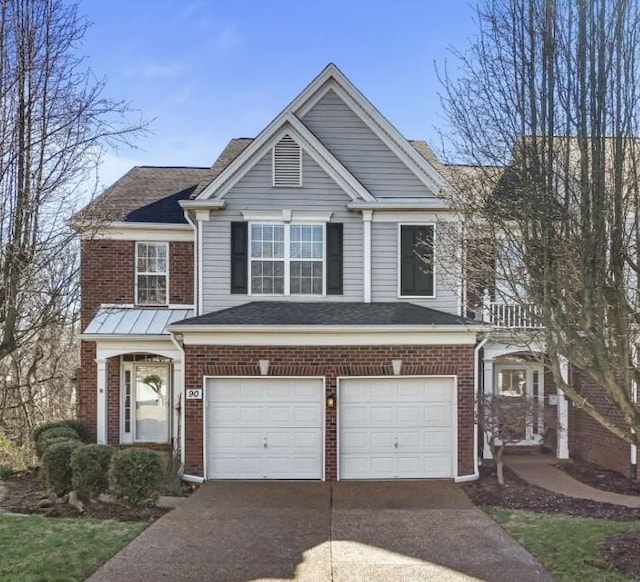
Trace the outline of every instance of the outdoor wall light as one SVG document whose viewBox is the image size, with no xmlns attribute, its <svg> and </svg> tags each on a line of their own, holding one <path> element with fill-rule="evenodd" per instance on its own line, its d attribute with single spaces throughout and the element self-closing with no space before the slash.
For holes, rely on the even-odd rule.
<svg viewBox="0 0 640 582">
<path fill-rule="evenodd" d="M 336 399 L 335 396 L 331 395 L 327 397 L 326 401 L 326 405 L 328 409 L 332 409 L 335 408 Z"/>
<path fill-rule="evenodd" d="M 399 375 L 401 374 L 402 364 L 402 360 L 392 360 L 392 364 L 393 372 L 394 375 Z"/>
<path fill-rule="evenodd" d="M 259 366 L 261 375 L 265 376 L 268 375 L 269 369 L 270 361 L 265 359 L 266 360 L 259 360 Z"/>
</svg>

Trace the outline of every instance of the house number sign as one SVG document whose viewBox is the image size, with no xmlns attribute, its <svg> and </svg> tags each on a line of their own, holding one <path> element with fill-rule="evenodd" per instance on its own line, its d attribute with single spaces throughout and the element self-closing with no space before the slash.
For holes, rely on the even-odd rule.
<svg viewBox="0 0 640 582">
<path fill-rule="evenodd" d="M 202 400 L 202 394 L 203 390 L 201 389 L 187 389 L 186 392 L 186 398 L 189 400 Z"/>
</svg>

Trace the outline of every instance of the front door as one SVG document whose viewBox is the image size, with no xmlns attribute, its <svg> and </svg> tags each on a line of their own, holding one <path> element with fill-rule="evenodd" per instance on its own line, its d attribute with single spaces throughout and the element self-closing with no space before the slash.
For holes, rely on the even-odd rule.
<svg viewBox="0 0 640 582">
<path fill-rule="evenodd" d="M 520 398 L 526 398 L 532 400 L 538 405 L 535 412 L 522 420 L 521 439 L 516 445 L 536 445 L 542 443 L 544 432 L 543 406 L 544 402 L 543 368 L 538 364 L 522 364 L 496 365 L 495 370 L 496 377 L 495 388 L 495 394 L 505 397 Z"/>
</svg>

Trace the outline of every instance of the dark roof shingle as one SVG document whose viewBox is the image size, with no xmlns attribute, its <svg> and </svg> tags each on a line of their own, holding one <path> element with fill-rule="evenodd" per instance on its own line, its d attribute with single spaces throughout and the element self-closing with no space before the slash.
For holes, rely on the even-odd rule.
<svg viewBox="0 0 640 582">
<path fill-rule="evenodd" d="M 423 325 L 427 326 L 452 325 L 473 325 L 477 322 L 459 316 L 405 302 L 384 303 L 338 302 L 308 302 L 256 301 L 187 319 L 181 322 L 176 322 L 176 325 L 297 325 L 305 326 L 322 325 L 351 325 L 356 326 L 379 325 Z"/>
</svg>

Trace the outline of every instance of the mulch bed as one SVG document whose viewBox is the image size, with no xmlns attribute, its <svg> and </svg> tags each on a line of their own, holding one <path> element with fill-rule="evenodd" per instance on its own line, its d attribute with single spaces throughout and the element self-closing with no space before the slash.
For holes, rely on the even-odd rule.
<svg viewBox="0 0 640 582">
<path fill-rule="evenodd" d="M 599 546 L 599 552 L 602 558 L 609 564 L 634 579 L 640 579 L 640 532 L 624 532 L 613 534 L 602 541 Z"/>
<path fill-rule="evenodd" d="M 7 494 L 0 502 L 0 508 L 8 512 L 24 514 L 38 514 L 50 517 L 87 517 L 120 521 L 136 521 L 153 522 L 170 510 L 166 508 L 154 507 L 130 508 L 112 503 L 97 502 L 84 504 L 84 511 L 80 511 L 67 503 L 54 503 L 49 507 L 42 507 L 38 505 L 48 496 L 36 470 L 29 470 L 14 475 L 6 484 L 8 489 Z"/>
<path fill-rule="evenodd" d="M 556 466 L 577 480 L 583 483 L 604 491 L 628 495 L 633 495 L 640 496 L 640 482 L 633 482 L 628 478 L 614 471 L 608 470 L 591 463 L 577 459 L 567 462 L 558 463 Z"/>
<path fill-rule="evenodd" d="M 504 471 L 505 477 L 505 486 L 500 486 L 496 478 L 495 467 L 486 465 L 481 468 L 481 475 L 479 480 L 464 485 L 465 491 L 475 504 L 515 510 L 524 510 L 541 513 L 560 513 L 577 517 L 587 517 L 607 519 L 615 521 L 640 521 L 640 509 L 636 509 L 559 495 L 538 487 L 529 484 L 521 479 L 506 467 Z"/>
</svg>

